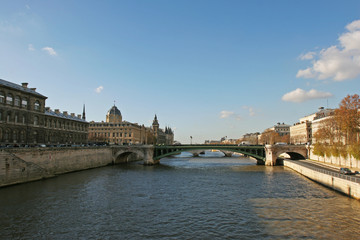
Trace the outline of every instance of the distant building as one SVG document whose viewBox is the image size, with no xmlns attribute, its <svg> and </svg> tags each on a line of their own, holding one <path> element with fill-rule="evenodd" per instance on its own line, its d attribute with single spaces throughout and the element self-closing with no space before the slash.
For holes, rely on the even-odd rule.
<svg viewBox="0 0 360 240">
<path fill-rule="evenodd" d="M 205 140 L 204 144 L 218 145 L 222 144 L 222 141 L 220 140 Z"/>
<path fill-rule="evenodd" d="M 317 130 L 320 126 L 320 123 L 326 118 L 332 115 L 334 111 L 334 109 L 325 109 L 322 107 L 320 107 L 317 112 L 311 114 L 306 116 L 299 119 L 299 122 L 290 127 L 290 143 L 293 144 L 303 144 L 307 143 L 311 144 L 313 141 L 313 135 Z"/>
<path fill-rule="evenodd" d="M 274 130 L 277 134 L 278 132 L 279 136 L 289 135 L 290 133 L 290 125 L 283 123 L 278 122 L 278 123 L 268 130 Z"/>
<path fill-rule="evenodd" d="M 171 128 L 167 127 L 166 126 L 165 130 L 159 128 L 159 125 L 156 114 L 153 123 L 151 127 L 147 127 L 134 123 L 123 121 L 121 113 L 119 109 L 115 105 L 106 113 L 106 121 L 98 122 L 90 121 L 89 132 L 88 138 L 90 142 L 106 142 L 112 144 L 164 144 L 169 145 L 173 144 L 174 140 L 174 134 Z"/>
<path fill-rule="evenodd" d="M 273 144 L 279 142 L 283 142 L 287 143 L 289 142 L 290 130 L 290 125 L 283 123 L 278 122 L 277 124 L 272 127 L 266 129 L 260 134 L 262 135 L 258 135 L 258 143 L 261 144 Z"/>
<path fill-rule="evenodd" d="M 36 92 L 36 88 L 28 88 L 28 83 L 23 83 L 20 85 L 0 79 L 0 145 L 32 145 L 45 144 L 49 145 L 66 144 L 83 144 L 87 142 L 87 134 L 88 124 L 85 120 L 85 108 L 82 115 L 68 114 L 66 111 L 61 113 L 58 109 L 52 110 L 48 107 L 45 107 L 46 96 Z"/>
<path fill-rule="evenodd" d="M 258 132 L 254 133 L 248 133 L 244 134 L 242 138 L 240 139 L 240 143 L 247 144 L 257 145 L 259 142 L 258 140 L 260 133 Z"/>
</svg>

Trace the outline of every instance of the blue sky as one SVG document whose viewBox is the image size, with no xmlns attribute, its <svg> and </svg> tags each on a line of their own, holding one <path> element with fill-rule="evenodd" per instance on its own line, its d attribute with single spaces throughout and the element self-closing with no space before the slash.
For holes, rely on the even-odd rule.
<svg viewBox="0 0 360 240">
<path fill-rule="evenodd" d="M 48 97 L 47 106 L 78 114 L 82 112 L 82 105 L 86 104 L 87 121 L 102 121 L 115 101 L 125 120 L 149 126 L 156 113 L 161 127 L 169 126 L 175 129 L 175 139 L 187 143 L 193 135 L 193 142 L 200 143 L 207 139 L 238 138 L 249 132 L 260 132 L 278 122 L 293 124 L 301 117 L 316 111 L 321 106 L 335 108 L 346 94 L 359 94 L 360 68 L 360 1 L 341 0 L 283 1 L 213 1 L 209 0 L 175 1 L 164 0 L 94 1 L 79 1 L 61 0 L 40 1 L 2 0 L 0 4 L 0 78 L 16 83 L 27 82 L 39 92 Z"/>
</svg>

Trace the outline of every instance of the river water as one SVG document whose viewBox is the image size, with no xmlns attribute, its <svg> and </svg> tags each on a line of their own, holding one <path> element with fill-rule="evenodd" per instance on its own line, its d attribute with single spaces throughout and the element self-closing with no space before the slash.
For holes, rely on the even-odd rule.
<svg viewBox="0 0 360 240">
<path fill-rule="evenodd" d="M 55 178 L 0 189 L 0 239 L 7 239 L 360 239 L 360 202 L 323 187 L 284 167 L 275 167 L 257 166 L 255 161 L 241 157 L 224 158 L 207 152 L 205 157 L 191 158 L 181 156 L 161 160 L 161 164 L 157 166 L 146 166 L 136 163 L 106 167 L 62 175 Z"/>
</svg>

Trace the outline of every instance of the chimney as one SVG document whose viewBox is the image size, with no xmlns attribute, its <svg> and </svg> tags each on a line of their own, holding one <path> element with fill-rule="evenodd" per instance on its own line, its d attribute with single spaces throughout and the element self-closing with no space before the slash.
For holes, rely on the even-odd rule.
<svg viewBox="0 0 360 240">
<path fill-rule="evenodd" d="M 75 113 L 71 113 L 71 117 L 75 117 Z"/>
<path fill-rule="evenodd" d="M 50 107 L 45 107 L 45 111 L 49 112 L 50 111 Z"/>
<path fill-rule="evenodd" d="M 83 115 L 79 114 L 78 113 L 77 118 L 81 119 L 83 117 L 81 116 Z"/>
<path fill-rule="evenodd" d="M 36 91 L 36 88 L 30 88 L 30 90 L 35 91 Z"/>
<path fill-rule="evenodd" d="M 67 111 L 63 111 L 63 115 L 68 116 L 68 112 Z"/>
<path fill-rule="evenodd" d="M 55 113 L 57 114 L 61 114 L 60 113 L 59 109 L 55 109 Z"/>
<path fill-rule="evenodd" d="M 22 87 L 25 88 L 27 88 L 28 84 L 29 83 L 22 83 Z"/>
</svg>

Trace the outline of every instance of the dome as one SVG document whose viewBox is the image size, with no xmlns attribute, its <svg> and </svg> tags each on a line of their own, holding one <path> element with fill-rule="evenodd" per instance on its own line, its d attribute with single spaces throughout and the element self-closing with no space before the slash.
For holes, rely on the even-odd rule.
<svg viewBox="0 0 360 240">
<path fill-rule="evenodd" d="M 114 105 L 108 112 L 107 115 L 120 115 L 121 117 L 121 113 L 119 109 Z"/>
</svg>

